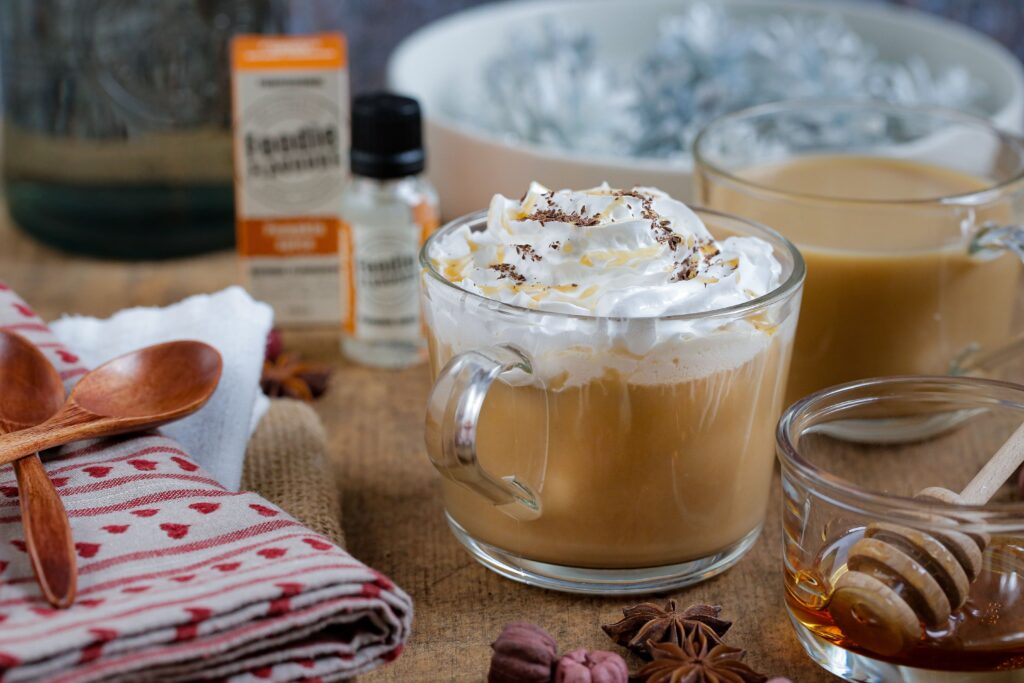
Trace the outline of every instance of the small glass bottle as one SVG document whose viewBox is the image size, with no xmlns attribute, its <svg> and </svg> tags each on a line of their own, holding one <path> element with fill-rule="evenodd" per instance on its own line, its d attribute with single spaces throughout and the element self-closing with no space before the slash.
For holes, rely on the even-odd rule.
<svg viewBox="0 0 1024 683">
<path fill-rule="evenodd" d="M 420 109 L 416 100 L 395 94 L 380 93 L 355 97 L 352 108 L 351 179 L 342 195 L 340 249 L 343 287 L 347 310 L 343 316 L 342 351 L 351 360 L 368 366 L 398 368 L 412 365 L 425 360 L 425 341 L 420 311 L 418 253 L 423 241 L 438 225 L 438 199 L 434 187 L 421 175 L 425 167 Z"/>
</svg>

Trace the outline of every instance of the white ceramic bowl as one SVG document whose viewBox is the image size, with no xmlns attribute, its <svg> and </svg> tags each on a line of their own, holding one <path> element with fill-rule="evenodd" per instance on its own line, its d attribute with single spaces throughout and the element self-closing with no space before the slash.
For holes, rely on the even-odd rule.
<svg viewBox="0 0 1024 683">
<path fill-rule="evenodd" d="M 447 116 L 441 101 L 453 83 L 479 81 L 484 64 L 506 47 L 510 35 L 536 26 L 539 16 L 550 16 L 593 33 L 603 58 L 632 63 L 655 32 L 660 19 L 682 13 L 684 0 L 522 0 L 478 7 L 432 23 L 407 38 L 392 55 L 387 73 L 392 89 L 418 98 L 425 112 L 429 175 L 440 191 L 443 213 L 450 218 L 486 207 L 494 192 L 519 197 L 533 179 L 555 188 L 584 188 L 606 181 L 615 186 L 653 185 L 686 200 L 692 196 L 690 159 L 660 160 L 587 155 L 506 140 Z M 761 16 L 795 11 L 837 14 L 867 41 L 875 45 L 883 59 L 902 61 L 913 54 L 920 55 L 935 72 L 960 64 L 987 87 L 988 96 L 981 106 L 987 116 L 1005 129 L 1020 133 L 1024 127 L 1024 69 L 1012 54 L 990 38 L 952 22 L 919 12 L 860 2 L 827 2 L 800 0 L 719 0 L 740 16 Z"/>
</svg>

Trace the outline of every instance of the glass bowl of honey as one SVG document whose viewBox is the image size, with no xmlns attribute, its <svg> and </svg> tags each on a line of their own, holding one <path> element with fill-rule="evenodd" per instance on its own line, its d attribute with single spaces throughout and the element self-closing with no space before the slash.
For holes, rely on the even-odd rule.
<svg viewBox="0 0 1024 683">
<path fill-rule="evenodd" d="M 859 381 L 822 390 L 792 405 L 778 422 L 777 447 L 782 470 L 785 600 L 798 639 L 810 657 L 828 671 L 851 682 L 1024 682 L 1024 503 L 1015 466 L 1024 456 L 1024 386 L 991 380 L 962 377 L 893 377 Z"/>
</svg>

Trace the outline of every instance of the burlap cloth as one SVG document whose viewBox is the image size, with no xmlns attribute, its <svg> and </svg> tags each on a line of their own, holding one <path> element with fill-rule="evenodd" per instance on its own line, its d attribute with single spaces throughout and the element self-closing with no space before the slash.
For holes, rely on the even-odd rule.
<svg viewBox="0 0 1024 683">
<path fill-rule="evenodd" d="M 274 399 L 248 444 L 242 479 L 242 489 L 255 491 L 279 506 L 308 527 L 329 537 L 344 547 L 339 496 L 332 465 L 328 457 L 325 432 L 317 415 L 311 407 L 299 401 L 288 399 Z"/>
</svg>

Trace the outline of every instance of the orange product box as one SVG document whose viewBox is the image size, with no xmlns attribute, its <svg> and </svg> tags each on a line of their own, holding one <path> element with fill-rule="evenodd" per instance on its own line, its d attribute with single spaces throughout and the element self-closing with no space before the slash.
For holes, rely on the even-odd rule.
<svg viewBox="0 0 1024 683">
<path fill-rule="evenodd" d="M 349 94 L 345 40 L 339 33 L 301 36 L 238 35 L 231 44 L 232 72 L 236 226 L 237 245 L 252 296 L 272 304 L 277 324 L 337 326 L 344 314 L 339 259 L 340 196 L 348 175 L 348 146 Z"/>
</svg>

